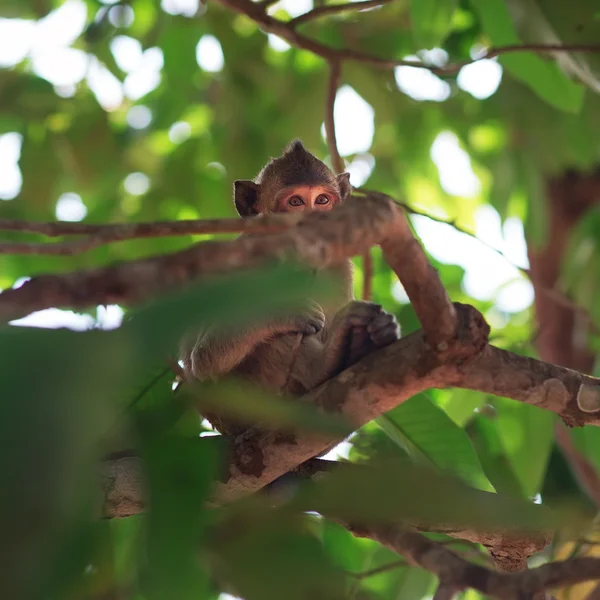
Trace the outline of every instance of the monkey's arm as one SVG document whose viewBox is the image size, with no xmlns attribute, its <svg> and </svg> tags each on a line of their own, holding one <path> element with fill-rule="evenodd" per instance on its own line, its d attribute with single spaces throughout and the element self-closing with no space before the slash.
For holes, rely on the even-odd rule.
<svg viewBox="0 0 600 600">
<path fill-rule="evenodd" d="M 338 374 L 351 366 L 367 355 L 376 350 L 392 343 L 400 338 L 400 328 L 393 314 L 386 311 L 379 305 L 374 303 L 361 301 L 352 301 L 337 313 L 328 332 L 323 352 L 323 368 L 319 383 Z"/>
<path fill-rule="evenodd" d="M 264 324 L 259 324 L 234 331 L 230 329 L 215 326 L 208 328 L 199 334 L 193 343 L 185 342 L 182 345 L 181 357 L 184 364 L 184 372 L 186 377 L 200 380 L 215 379 L 232 371 L 259 345 L 280 334 L 297 333 L 312 335 L 322 330 L 325 322 L 325 316 L 321 308 L 316 303 L 311 303 L 307 312 L 301 315 L 281 317 Z"/>
</svg>

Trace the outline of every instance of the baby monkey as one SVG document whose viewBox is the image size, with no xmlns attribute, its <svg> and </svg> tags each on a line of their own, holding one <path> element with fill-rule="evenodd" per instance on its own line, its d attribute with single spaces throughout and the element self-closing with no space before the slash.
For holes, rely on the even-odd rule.
<svg viewBox="0 0 600 600">
<path fill-rule="evenodd" d="M 181 353 L 185 380 L 216 380 L 228 374 L 237 375 L 275 393 L 285 392 L 295 396 L 303 395 L 355 363 L 366 355 L 399 339 L 400 329 L 394 316 L 375 303 L 353 300 L 352 265 L 349 259 L 342 263 L 317 272 L 316 277 L 330 277 L 336 282 L 333 292 L 322 306 L 312 301 L 302 314 L 283 316 L 233 332 L 227 332 L 217 327 L 202 331 L 192 344 L 183 344 Z M 234 203 L 240 216 L 249 217 L 266 213 L 305 211 L 329 211 L 347 199 L 351 193 L 348 172 L 335 176 L 325 164 L 305 149 L 300 140 L 295 140 L 285 150 L 281 158 L 271 159 L 253 180 L 239 180 L 234 182 Z M 213 426 L 223 434 L 236 435 L 248 427 L 216 414 L 205 414 Z"/>
</svg>

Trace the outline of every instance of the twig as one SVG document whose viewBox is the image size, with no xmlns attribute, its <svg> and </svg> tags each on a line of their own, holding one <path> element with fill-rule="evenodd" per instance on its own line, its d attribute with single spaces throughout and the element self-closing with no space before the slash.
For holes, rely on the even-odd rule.
<svg viewBox="0 0 600 600">
<path fill-rule="evenodd" d="M 337 144 L 334 115 L 334 111 L 335 101 L 341 75 L 341 64 L 339 60 L 331 60 L 329 64 L 330 71 L 329 75 L 327 92 L 325 118 L 325 128 L 332 166 L 335 173 L 338 174 L 343 172 L 345 168 L 345 164 L 339 153 Z"/>
<path fill-rule="evenodd" d="M 0 254 L 56 255 L 61 256 L 80 254 L 109 243 L 143 238 L 188 235 L 241 233 L 261 234 L 266 233 L 280 233 L 297 224 L 301 218 L 300 214 L 289 213 L 275 218 L 271 215 L 263 215 L 246 219 L 234 218 L 137 223 L 95 224 L 56 222 L 39 222 L 0 220 L 0 230 L 42 234 L 49 237 L 84 235 L 89 236 L 82 239 L 70 242 L 44 243 L 16 242 L 0 242 Z"/>
<path fill-rule="evenodd" d="M 383 58 L 348 48 L 336 49 L 315 40 L 299 33 L 288 23 L 279 20 L 267 14 L 262 6 L 249 0 L 217 0 L 223 5 L 254 20 L 265 32 L 277 35 L 295 47 L 307 50 L 329 61 L 334 60 L 348 60 L 370 65 L 377 68 L 388 69 L 400 66 L 406 66 L 423 68 L 440 75 L 454 75 L 465 65 L 506 54 L 520 52 L 590 52 L 595 53 L 600 51 L 600 44 L 585 45 L 577 44 L 534 44 L 510 45 L 490 48 L 475 59 L 460 61 L 441 67 L 426 64 L 419 61 Z"/>
<path fill-rule="evenodd" d="M 289 21 L 288 25 L 293 28 L 305 23 L 328 15 L 337 14 L 348 11 L 361 11 L 369 8 L 381 6 L 389 3 L 393 0 L 364 0 L 356 2 L 330 5 L 317 7 Z"/>
<path fill-rule="evenodd" d="M 337 144 L 334 115 L 335 100 L 341 75 L 341 62 L 335 59 L 330 61 L 329 66 L 330 70 L 326 103 L 325 120 L 325 127 L 329 151 L 333 168 L 336 173 L 340 173 L 344 171 L 345 167 L 344 161 L 340 155 Z M 364 300 L 370 300 L 371 296 L 371 289 L 373 273 L 373 265 L 370 250 L 368 250 L 362 255 L 363 263 L 363 291 L 362 295 Z M 333 8 L 329 6 L 320 8 Z"/>
</svg>

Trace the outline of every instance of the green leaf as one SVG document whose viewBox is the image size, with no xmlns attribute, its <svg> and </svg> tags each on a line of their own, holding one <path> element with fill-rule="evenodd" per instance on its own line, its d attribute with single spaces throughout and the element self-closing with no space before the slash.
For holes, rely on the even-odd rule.
<svg viewBox="0 0 600 600">
<path fill-rule="evenodd" d="M 463 389 L 449 389 L 447 390 L 432 390 L 427 393 L 433 402 L 442 409 L 447 416 L 458 426 L 462 428 L 477 415 L 475 411 L 481 407 L 486 401 L 487 395 L 481 392 Z"/>
<path fill-rule="evenodd" d="M 441 45 L 448 35 L 452 27 L 452 17 L 457 5 L 457 0 L 411 0 L 410 11 L 414 35 L 417 42 L 422 48 L 429 49 Z"/>
<path fill-rule="evenodd" d="M 233 592 L 247 600 L 279 600 L 283 598 L 294 600 L 305 600 L 309 598 L 340 600 L 347 598 L 344 592 L 345 573 L 331 562 L 318 538 L 313 532 L 315 522 L 305 515 L 295 515 L 274 510 L 266 505 L 262 511 L 254 507 L 250 510 L 235 512 L 232 518 L 225 520 L 214 536 L 215 544 L 210 548 L 215 553 L 225 579 L 230 583 Z"/>
<path fill-rule="evenodd" d="M 149 509 L 147 527 L 147 544 L 143 583 L 147 597 L 151 600 L 164 600 L 175 597 L 184 600 L 205 597 L 208 587 L 208 577 L 206 572 L 200 568 L 196 556 L 201 549 L 206 521 L 206 512 L 202 507 L 211 490 L 211 484 L 216 472 L 216 440 L 210 438 L 198 439 L 169 436 L 144 436 L 142 447 L 142 456 L 147 474 L 147 480 Z"/>
<path fill-rule="evenodd" d="M 597 43 L 600 38 L 600 18 L 598 18 L 598 4 L 596 0 L 578 0 L 576 8 L 560 0 L 506 0 L 520 35 L 525 43 L 535 43 L 541 40 L 560 45 L 574 44 L 591 46 Z M 596 92 L 600 92 L 600 60 L 597 52 L 558 52 L 554 58 L 566 73 L 575 77 Z"/>
<path fill-rule="evenodd" d="M 573 113 L 578 113 L 582 107 L 584 95 L 584 87 L 568 79 L 555 63 L 546 61 L 530 52 L 524 52 L 504 54 L 499 57 L 499 61 L 513 76 L 533 90 L 539 97 L 562 111 Z M 471 0 L 471 4 L 481 20 L 484 31 L 489 37 L 493 46 L 516 45 L 522 44 L 508 10 L 504 0 Z"/>
<path fill-rule="evenodd" d="M 200 410 L 216 411 L 241 423 L 245 423 L 249 426 L 256 425 L 278 429 L 304 429 L 343 437 L 350 434 L 353 429 L 350 423 L 340 416 L 324 414 L 308 403 L 295 401 L 293 397 L 279 397 L 241 380 L 214 383 L 207 383 L 183 388 L 181 391 L 194 398 Z"/>
<path fill-rule="evenodd" d="M 376 421 L 392 439 L 396 441 L 415 461 L 435 466 L 443 472 L 452 473 L 477 488 L 493 492 L 493 487 L 485 475 L 468 435 L 450 419 L 444 411 L 433 404 L 425 394 L 419 394 L 384 415 L 378 417 Z"/>
<path fill-rule="evenodd" d="M 570 429 L 569 432 L 577 449 L 591 462 L 595 465 L 596 469 L 600 472 L 600 429 L 594 426 L 588 426 Z"/>
<path fill-rule="evenodd" d="M 495 422 L 502 447 L 526 495 L 532 497 L 539 492 L 543 481 L 554 438 L 553 427 L 556 415 L 550 412 L 534 406 L 502 398 L 498 398 L 493 401 L 498 410 Z"/>
<path fill-rule="evenodd" d="M 469 431 L 485 472 L 498 493 L 521 498 L 528 498 L 520 482 L 516 475 L 511 461 L 504 451 L 497 428 L 492 420 L 479 414 L 470 426 Z"/>
<path fill-rule="evenodd" d="M 317 485 L 302 486 L 289 503 L 290 508 L 306 511 L 316 511 L 327 517 L 351 521 L 371 521 L 375 523 L 386 523 L 402 518 L 410 522 L 425 523 L 429 526 L 498 528 L 510 530 L 523 529 L 533 531 L 557 526 L 558 516 L 545 507 L 529 501 L 478 490 L 467 486 L 462 482 L 427 468 L 394 458 L 384 457 L 368 465 L 344 465 L 334 470 Z"/>
<path fill-rule="evenodd" d="M 69 538 L 78 537 L 73 528 L 90 516 L 90 503 L 97 493 L 97 469 L 100 437 L 115 418 L 119 389 L 126 378 L 126 367 L 132 358 L 132 344 L 120 334 L 95 331 L 79 333 L 63 330 L 38 330 L 30 328 L 8 327 L 0 330 L 0 387 L 3 399 L 0 405 L 0 470 L 4 475 L 4 492 L 0 497 L 0 528 L 3 532 L 0 551 L 6 558 L 0 584 L 0 596 L 8 598 L 30 597 L 38 586 L 51 588 L 52 584 L 43 580 L 54 575 L 48 566 L 62 560 L 61 552 L 69 545 Z M 118 337 L 121 343 L 113 347 L 112 341 Z"/>
<path fill-rule="evenodd" d="M 529 244 L 536 249 L 544 246 L 548 237 L 549 219 L 548 212 L 548 204 L 546 200 L 543 177 L 542 173 L 538 169 L 534 159 L 524 151 L 516 151 L 519 163 L 521 182 L 528 201 L 527 208 L 527 214 L 524 223 L 525 234 Z"/>
</svg>

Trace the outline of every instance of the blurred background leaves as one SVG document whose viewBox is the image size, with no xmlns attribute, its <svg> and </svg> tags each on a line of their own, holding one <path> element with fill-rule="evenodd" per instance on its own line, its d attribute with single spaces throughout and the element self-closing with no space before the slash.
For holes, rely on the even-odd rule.
<svg viewBox="0 0 600 600">
<path fill-rule="evenodd" d="M 194 323 L 234 312 L 238 319 L 250 318 L 301 295 L 304 283 L 293 274 L 262 272 L 201 287 L 133 312 L 117 306 L 95 308 L 84 314 L 50 309 L 19 322 L 41 328 L 66 326 L 77 331 L 5 328 L 0 337 L 2 504 L 2 596 L 9 598 L 216 598 L 230 592 L 249 598 L 328 597 L 420 599 L 432 596 L 436 579 L 422 570 L 400 564 L 395 554 L 322 518 L 250 505 L 234 514 L 201 509 L 223 455 L 188 402 L 174 402 L 168 356 L 174 354 L 178 335 Z M 0 14 L 0 218 L 81 221 L 101 223 L 233 216 L 232 180 L 251 177 L 295 136 L 328 163 L 323 131 L 327 75 L 326 61 L 260 30 L 249 18 L 226 9 L 216 0 L 205 6 L 194 0 L 4 0 Z M 384 192 L 433 217 L 414 215 L 411 220 L 453 300 L 475 305 L 488 318 L 496 346 L 597 374 L 600 227 L 596 205 L 600 194 L 600 54 L 513 52 L 465 65 L 456 75 L 438 75 L 411 66 L 379 71 L 362 63 L 344 62 L 335 111 L 337 139 L 354 183 Z M 430 390 L 360 429 L 333 453 L 357 463 L 387 455 L 489 492 L 520 523 L 534 501 L 553 508 L 567 502 L 593 517 L 597 509 L 555 438 L 553 415 L 523 404 L 470 391 Z M 367 12 L 348 11 L 300 25 L 299 31 L 331 47 L 352 49 L 387 58 L 419 58 L 434 67 L 471 60 L 486 47 L 513 44 L 597 44 L 600 39 L 600 13 L 594 0 L 394 0 Z M 104 453 L 134 445 L 145 461 L 151 507 L 148 515 L 110 522 L 96 521 L 96 464 Z M 75 257 L 0 256 L 0 288 L 10 288 L 39 273 L 63 272 L 173 251 L 210 236 L 186 236 L 115 243 Z M 373 297 L 397 315 L 406 334 L 419 326 L 403 290 L 374 249 Z M 600 431 L 587 427 L 569 432 L 581 457 L 599 469 Z M 268 12 L 285 21 L 312 8 L 311 0 L 274 3 Z M 407 505 L 439 494 L 409 485 L 405 490 Z M 557 543 L 534 560 L 568 555 L 574 548 Z M 377 510 L 376 493 L 361 498 L 366 516 Z M 349 483 L 332 481 L 329 500 L 350 489 Z M 4 240 L 38 240 L 37 236 L 2 233 Z M 355 285 L 359 296 L 364 275 L 357 260 Z M 576 586 L 568 598 L 579 599 L 590 589 Z M 258 413 L 271 405 L 253 393 Z M 371 491 L 385 490 L 385 480 L 370 481 Z M 476 232 L 479 241 L 457 230 Z"/>
</svg>

